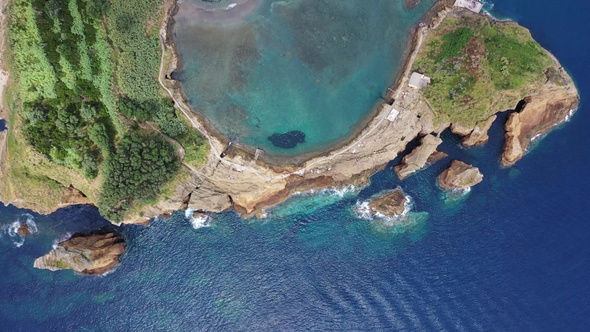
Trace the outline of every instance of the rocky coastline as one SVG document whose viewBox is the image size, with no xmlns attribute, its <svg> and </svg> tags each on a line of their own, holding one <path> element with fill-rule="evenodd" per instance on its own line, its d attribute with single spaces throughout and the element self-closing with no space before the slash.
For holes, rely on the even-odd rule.
<svg viewBox="0 0 590 332">
<path fill-rule="evenodd" d="M 390 89 L 386 100 L 402 100 L 406 105 L 393 120 L 389 119 L 393 107 L 389 104 L 383 103 L 361 129 L 343 145 L 328 152 L 296 164 L 276 164 L 255 158 L 253 151 L 236 147 L 222 157 L 228 142 L 206 124 L 203 118 L 188 105 L 179 82 L 171 78 L 179 63 L 172 36 L 173 15 L 177 9 L 175 1 L 171 0 L 166 2 L 170 8 L 160 30 L 162 53 L 159 80 L 163 88 L 174 101 L 177 109 L 183 113 L 191 124 L 207 138 L 210 146 L 210 152 L 205 164 L 197 169 L 184 163 L 186 179 L 159 201 L 125 220 L 124 223 L 145 223 L 157 216 L 179 209 L 189 209 L 197 211 L 219 212 L 232 208 L 243 216 L 260 216 L 268 208 L 285 201 L 292 193 L 321 188 L 366 184 L 371 175 L 383 168 L 405 150 L 408 144 L 418 137 L 427 142 L 428 151 L 416 152 L 415 156 L 404 158 L 406 166 L 402 166 L 395 170 L 404 177 L 445 156 L 436 152 L 439 133 L 449 128 L 463 137 L 463 145 L 467 147 L 485 144 L 488 130 L 497 117 L 479 118 L 475 126 L 465 127 L 460 124 L 434 122 L 434 112 L 420 94 L 408 87 L 408 80 L 415 60 L 429 31 L 436 28 L 446 17 L 461 11 L 461 15 L 475 15 L 453 8 L 451 0 L 438 1 L 412 33 L 405 61 L 394 89 Z M 543 89 L 532 95 L 510 96 L 514 105 L 524 100 L 525 106 L 511 114 L 506 126 L 506 145 L 501 164 L 509 167 L 523 157 L 532 141 L 566 120 L 580 103 L 577 91 L 572 79 L 553 56 L 553 68 Z M 3 202 L 26 208 L 35 206 L 25 200 L 14 200 L 2 193 Z M 55 209 L 71 204 L 92 204 L 90 200 L 75 199 L 59 205 Z M 86 196 L 79 191 L 78 197 Z M 75 183 L 66 186 L 76 187 Z M 506 111 L 498 108 L 497 112 Z"/>
</svg>

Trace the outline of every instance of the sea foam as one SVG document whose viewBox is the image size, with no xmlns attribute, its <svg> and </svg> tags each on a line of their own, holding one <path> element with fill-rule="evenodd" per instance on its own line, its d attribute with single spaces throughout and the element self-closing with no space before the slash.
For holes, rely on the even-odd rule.
<svg viewBox="0 0 590 332">
<path fill-rule="evenodd" d="M 191 209 L 187 209 L 186 211 L 185 209 L 185 217 L 190 223 L 194 229 L 198 229 L 211 226 L 211 222 L 212 220 L 210 216 L 206 214 L 201 214 L 195 217 L 194 214 L 195 210 Z"/>
</svg>

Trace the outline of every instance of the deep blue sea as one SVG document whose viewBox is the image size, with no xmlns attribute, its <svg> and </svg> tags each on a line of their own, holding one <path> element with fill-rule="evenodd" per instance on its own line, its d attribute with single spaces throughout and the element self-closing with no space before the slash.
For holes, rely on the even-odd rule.
<svg viewBox="0 0 590 332">
<path fill-rule="evenodd" d="M 403 182 L 396 180 L 390 168 L 373 176 L 370 186 L 342 194 L 326 192 L 298 196 L 270 212 L 265 220 L 241 220 L 233 211 L 213 216 L 212 226 L 195 229 L 182 215 L 168 221 L 155 221 L 150 227 L 126 226 L 119 229 L 127 239 L 128 249 L 116 271 L 102 277 L 83 277 L 68 271 L 50 272 L 32 268 L 34 259 L 50 250 L 55 241 L 77 231 L 86 231 L 108 225 L 92 207 L 70 207 L 45 217 L 11 207 L 0 208 L 0 331 L 283 331 L 326 330 L 337 331 L 394 330 L 407 331 L 588 331 L 590 327 L 590 109 L 587 101 L 590 96 L 590 26 L 588 1 L 494 0 L 493 15 L 514 19 L 529 28 L 536 39 L 558 57 L 577 82 L 582 96 L 581 108 L 566 125 L 543 139 L 538 146 L 511 170 L 498 167 L 503 131 L 499 122 L 492 129 L 492 138 L 487 147 L 465 150 L 458 147 L 456 138 L 446 134 L 443 150 L 455 157 L 480 167 L 486 179 L 465 197 L 452 199 L 443 195 L 435 185 L 435 176 L 450 163 L 450 158 Z M 401 228 L 357 217 L 354 206 L 378 192 L 400 186 L 413 198 L 413 222 Z M 39 230 L 23 242 L 8 235 L 11 222 L 33 220 Z"/>
</svg>

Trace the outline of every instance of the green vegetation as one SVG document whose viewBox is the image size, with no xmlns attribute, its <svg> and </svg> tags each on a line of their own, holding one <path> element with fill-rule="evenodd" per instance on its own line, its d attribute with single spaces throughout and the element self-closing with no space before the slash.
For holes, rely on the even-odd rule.
<svg viewBox="0 0 590 332">
<path fill-rule="evenodd" d="M 180 166 L 174 146 L 159 135 L 138 131 L 134 131 L 124 136 L 118 144 L 116 153 L 110 155 L 105 164 L 105 182 L 103 188 L 102 196 L 99 206 L 102 215 L 113 221 L 120 221 L 125 211 L 138 201 L 146 203 L 152 201 L 158 196 L 163 185 L 172 178 Z"/>
<path fill-rule="evenodd" d="M 460 18 L 446 18 L 440 26 L 429 34 L 414 65 L 414 69 L 432 78 L 432 83 L 424 89 L 424 96 L 437 115 L 437 122 L 450 121 L 472 126 L 478 121 L 485 119 L 495 112 L 514 106 L 514 98 L 503 98 L 509 96 L 520 98 L 539 89 L 546 82 L 545 72 L 552 64 L 550 57 L 532 38 L 527 30 L 513 23 L 495 23 L 482 16 L 468 16 Z"/>
<path fill-rule="evenodd" d="M 177 172 L 178 166 L 177 152 L 163 136 L 163 134 L 180 142 L 187 153 L 187 162 L 194 164 L 204 161 L 208 146 L 201 134 L 186 125 L 169 100 L 165 99 L 157 81 L 161 52 L 158 36 L 163 7 L 161 0 L 13 0 L 9 10 L 9 40 L 12 52 L 12 66 L 17 78 L 16 85 L 12 92 L 13 128 L 17 126 L 22 130 L 12 132 L 11 164 L 7 167 L 24 187 L 5 185 L 16 197 L 34 184 L 30 179 L 45 181 L 53 186 L 56 182 L 88 188 L 103 186 L 101 190 L 88 194 L 96 200 L 102 190 L 101 211 L 114 218 L 121 219 L 123 213 L 131 204 L 144 202 L 158 193 L 157 187 L 164 185 L 174 174 L 158 174 L 158 181 L 140 181 L 145 188 L 122 191 L 121 186 L 137 183 L 141 177 L 131 171 L 119 172 L 122 166 L 113 161 L 124 152 L 143 150 L 128 145 L 140 136 L 156 146 L 158 151 L 146 150 L 150 157 L 140 161 L 153 164 L 142 168 L 154 173 L 157 165 L 159 171 Z M 65 176 L 40 169 L 41 165 L 45 168 L 59 169 Z M 150 128 L 154 133 L 136 133 L 141 128 Z M 17 136 L 27 139 L 25 143 L 13 137 Z M 35 160 L 37 166 L 27 165 L 32 162 L 26 158 Z M 174 167 L 168 164 L 168 160 L 174 160 Z M 156 155 L 166 166 L 155 160 Z M 116 182 L 110 178 L 117 174 Z"/>
</svg>

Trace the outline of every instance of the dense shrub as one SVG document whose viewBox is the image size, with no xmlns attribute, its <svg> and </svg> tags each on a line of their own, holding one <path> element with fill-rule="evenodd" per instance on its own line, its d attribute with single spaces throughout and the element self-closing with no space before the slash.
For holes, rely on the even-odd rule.
<svg viewBox="0 0 590 332">
<path fill-rule="evenodd" d="M 442 41 L 442 47 L 437 57 L 436 61 L 439 62 L 445 59 L 458 56 L 471 39 L 476 33 L 470 28 L 461 27 L 456 30 L 443 36 Z"/>
<path fill-rule="evenodd" d="M 180 164 L 174 146 L 158 134 L 150 134 L 140 131 L 135 131 L 124 136 L 117 145 L 115 153 L 111 154 L 105 163 L 105 180 L 101 200 L 99 206 L 102 215 L 114 221 L 119 221 L 127 209 L 139 202 L 144 202 L 152 200 L 157 197 L 163 184 L 170 180 L 179 168 Z"/>
</svg>

